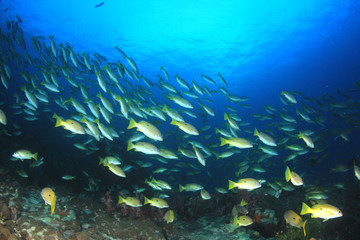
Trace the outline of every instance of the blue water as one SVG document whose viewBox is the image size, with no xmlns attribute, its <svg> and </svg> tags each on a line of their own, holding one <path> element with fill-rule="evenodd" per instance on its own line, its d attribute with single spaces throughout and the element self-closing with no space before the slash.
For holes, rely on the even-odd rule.
<svg viewBox="0 0 360 240">
<path fill-rule="evenodd" d="M 223 128 L 225 105 L 236 107 L 240 117 L 250 125 L 241 128 L 252 131 L 256 127 L 263 131 L 268 130 L 277 141 L 285 135 L 277 128 L 281 120 L 279 116 L 269 121 L 256 121 L 251 114 L 265 114 L 264 105 L 271 105 L 283 112 L 288 110 L 295 118 L 295 109 L 302 109 L 300 103 L 296 106 L 285 106 L 280 100 L 279 95 L 282 90 L 298 92 L 297 97 L 302 104 L 317 108 L 316 116 L 325 116 L 328 121 L 322 126 L 298 121 L 297 129 L 313 129 L 317 138 L 316 145 L 325 152 L 311 152 L 299 158 L 298 162 L 293 163 L 306 179 L 307 183 L 328 186 L 335 176 L 338 180 L 353 181 L 353 171 L 345 175 L 329 175 L 329 169 L 337 164 L 348 164 L 351 158 L 360 158 L 358 148 L 358 115 L 351 115 L 355 120 L 351 126 L 348 120 L 340 119 L 334 114 L 337 110 L 325 107 L 329 112 L 321 110 L 317 104 L 305 102 L 301 96 L 320 99 L 325 105 L 329 104 L 321 97 L 325 94 L 337 95 L 336 102 L 345 102 L 348 107 L 342 114 L 359 107 L 351 102 L 359 100 L 358 92 L 346 92 L 354 87 L 354 81 L 360 81 L 360 2 L 354 0 L 340 1 L 256 1 L 192 1 L 188 0 L 178 1 L 128 1 L 106 0 L 102 6 L 94 7 L 102 1 L 89 0 L 59 1 L 34 0 L 30 1 L 10 0 L 0 0 L 0 25 L 4 33 L 7 21 L 16 21 L 16 15 L 24 22 L 19 24 L 24 31 L 28 54 L 39 57 L 31 44 L 30 37 L 43 36 L 46 46 L 50 45 L 49 36 L 54 35 L 55 44 L 68 43 L 78 53 L 101 54 L 111 63 L 119 60 L 128 67 L 127 63 L 115 48 L 116 45 L 135 61 L 140 73 L 152 81 L 157 82 L 157 74 L 163 77 L 160 66 L 164 67 L 170 75 L 170 83 L 180 89 L 174 78 L 176 73 L 190 83 L 193 78 L 200 85 L 207 85 L 212 91 L 222 85 L 217 75 L 218 71 L 227 80 L 229 93 L 249 97 L 248 105 L 252 108 L 244 108 L 228 102 L 223 94 L 213 94 L 212 103 L 202 102 L 214 109 L 216 117 L 207 117 L 205 122 L 211 126 L 211 139 L 202 142 L 208 146 L 219 144 L 219 135 L 214 135 L 214 128 Z M 82 175 L 81 170 L 89 171 L 94 177 L 102 180 L 104 189 L 114 182 L 131 191 L 131 184 L 143 185 L 143 179 L 150 175 L 151 170 L 135 167 L 125 183 L 98 166 L 98 155 L 104 155 L 110 151 L 120 153 L 127 163 L 137 158 L 145 160 L 145 156 L 126 151 L 126 137 L 121 137 L 110 144 L 106 140 L 99 143 L 99 154 L 88 155 L 72 147 L 74 143 L 85 141 L 87 137 L 64 138 L 64 129 L 55 128 L 47 113 L 41 113 L 38 121 L 30 122 L 22 120 L 17 116 L 8 114 L 9 121 L 22 123 L 23 135 L 12 148 L 24 147 L 36 149 L 47 159 L 51 159 L 51 164 L 45 164 L 40 168 L 26 169 L 33 178 L 41 179 L 42 184 L 51 183 L 65 174 Z M 244 150 L 228 160 L 209 160 L 206 170 L 195 178 L 209 189 L 226 185 L 229 178 L 234 179 L 234 167 L 245 158 L 258 159 L 261 154 L 256 148 L 252 152 Z M 290 153 L 282 148 L 278 155 L 260 164 L 269 171 L 263 174 L 252 174 L 271 181 L 283 180 L 284 159 Z M 174 127 L 168 123 L 159 126 L 161 131 L 169 140 L 165 145 L 175 152 L 179 144 L 178 139 L 172 138 Z M 193 177 L 186 174 L 193 169 L 186 166 L 181 173 L 165 176 L 175 184 L 194 181 Z M 16 78 L 12 87 L 3 96 L 7 108 L 14 103 L 13 95 L 25 83 L 19 84 L 21 78 Z M 72 91 L 65 79 L 58 77 L 67 90 L 61 95 L 64 99 L 71 96 L 81 99 L 80 91 Z M 354 130 L 348 143 L 343 143 L 335 133 L 348 128 Z M 128 122 L 114 117 L 112 124 L 116 130 L 126 131 Z M 101 90 L 97 85 L 95 76 L 92 71 L 88 81 L 95 86 L 88 91 L 92 97 Z M 161 90 L 153 88 L 154 100 L 161 104 L 166 101 Z M 210 85 L 200 75 L 208 75 L 217 81 L 217 86 Z M 349 94 L 351 101 L 336 94 L 336 88 Z M 77 182 L 80 188 L 86 187 L 88 179 L 83 176 Z M 21 70 L 12 61 L 11 66 L 16 76 Z M 205 124 L 188 118 L 199 129 Z M 66 117 L 71 117 L 76 111 L 71 107 Z M 53 112 L 60 111 L 59 107 L 52 105 Z M 245 137 L 254 138 L 252 134 L 246 133 Z M 163 166 L 154 160 L 155 166 Z M 41 77 L 38 70 L 31 69 Z M 317 163 L 308 163 L 312 158 Z M 188 164 L 195 160 L 186 159 Z M 215 148 L 218 153 L 224 149 Z M 55 99 L 59 95 L 51 94 Z"/>
</svg>

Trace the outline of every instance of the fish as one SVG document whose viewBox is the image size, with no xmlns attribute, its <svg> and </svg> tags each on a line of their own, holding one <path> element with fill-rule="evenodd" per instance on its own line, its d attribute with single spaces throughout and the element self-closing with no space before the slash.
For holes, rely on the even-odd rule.
<svg viewBox="0 0 360 240">
<path fill-rule="evenodd" d="M 296 98 L 290 93 L 286 91 L 281 91 L 281 95 L 285 96 L 286 99 L 291 103 L 296 104 L 297 102 Z"/>
<path fill-rule="evenodd" d="M 72 180 L 76 179 L 76 177 L 71 175 L 66 175 L 62 176 L 62 179 L 67 180 Z"/>
<path fill-rule="evenodd" d="M 300 132 L 298 136 L 300 139 L 303 139 L 307 146 L 311 148 L 314 148 L 314 144 L 311 138 L 309 137 L 311 136 L 306 135 L 301 132 Z"/>
<path fill-rule="evenodd" d="M 342 217 L 343 215 L 343 213 L 336 207 L 329 204 L 317 204 L 311 207 L 310 207 L 303 202 L 302 204 L 302 208 L 300 214 L 300 215 L 311 214 L 311 217 L 314 218 L 320 218 L 324 219 L 323 222 L 324 222 L 330 219 Z"/>
<path fill-rule="evenodd" d="M 3 110 L 0 109 L 0 123 L 4 125 L 8 124 L 7 123 L 7 118 Z"/>
<path fill-rule="evenodd" d="M 85 134 L 85 131 L 81 124 L 74 120 L 70 119 L 64 120 L 55 113 L 54 113 L 52 117 L 56 119 L 56 122 L 55 127 L 58 127 L 63 126 L 64 128 L 65 129 L 70 131 L 75 134 Z"/>
<path fill-rule="evenodd" d="M 211 194 L 210 196 L 209 192 L 204 189 L 201 189 L 200 194 L 201 194 L 201 198 L 204 200 L 208 200 L 211 199 Z"/>
<path fill-rule="evenodd" d="M 181 192 L 185 190 L 185 191 L 196 192 L 194 191 L 199 191 L 204 188 L 203 187 L 203 186 L 200 185 L 196 183 L 191 183 L 184 185 L 184 186 L 180 184 L 179 185 L 179 191 Z"/>
<path fill-rule="evenodd" d="M 237 138 L 233 137 L 226 139 L 221 137 L 220 140 L 221 141 L 220 146 L 225 146 L 223 145 L 229 144 L 231 146 L 236 147 L 241 149 L 248 148 L 252 148 L 253 146 L 247 139 L 241 138 Z"/>
<path fill-rule="evenodd" d="M 304 234 L 305 237 L 306 235 L 305 227 L 307 220 L 303 221 L 301 217 L 293 211 L 291 210 L 289 210 L 284 213 L 284 218 L 286 222 L 292 226 L 293 226 L 300 229 L 303 228 Z"/>
<path fill-rule="evenodd" d="M 145 142 L 139 142 L 135 143 L 129 142 L 128 143 L 127 151 L 129 151 L 133 149 L 135 149 L 135 151 L 138 151 L 146 154 L 153 155 L 160 154 L 160 152 L 157 147 L 152 144 Z"/>
<path fill-rule="evenodd" d="M 16 158 L 21 160 L 28 159 L 33 159 L 37 161 L 38 157 L 38 153 L 36 152 L 37 153 L 32 153 L 31 151 L 24 149 L 20 149 L 22 150 L 18 150 L 11 155 Z"/>
<path fill-rule="evenodd" d="M 174 119 L 172 119 L 171 124 L 174 125 L 178 126 L 181 130 L 188 134 L 193 135 L 199 135 L 199 133 L 197 129 L 193 126 L 190 124 L 183 121 L 177 121 Z"/>
<path fill-rule="evenodd" d="M 242 178 L 244 179 L 240 179 L 238 182 L 234 182 L 230 180 L 228 180 L 229 182 L 229 187 L 228 189 L 230 190 L 236 187 L 239 189 L 241 189 L 250 190 L 250 191 L 261 187 L 261 186 L 260 182 L 255 179 L 251 178 Z"/>
<path fill-rule="evenodd" d="M 56 203 L 56 196 L 54 192 L 51 188 L 47 187 L 45 188 L 43 188 L 41 192 L 41 196 L 45 202 L 46 206 L 48 203 L 51 207 L 51 214 L 53 214 L 55 209 Z"/>
<path fill-rule="evenodd" d="M 255 128 L 254 132 L 254 136 L 257 136 L 261 141 L 262 142 L 267 145 L 270 146 L 277 146 L 277 145 L 274 139 L 270 136 L 265 133 L 261 132 L 257 132 L 259 131 Z"/>
<path fill-rule="evenodd" d="M 141 132 L 148 137 L 156 141 L 163 141 L 163 138 L 161 132 L 153 125 L 152 124 L 145 121 L 141 121 L 137 123 L 133 118 L 130 118 L 128 129 L 137 128 L 137 130 Z"/>
<path fill-rule="evenodd" d="M 142 206 L 141 201 L 134 197 L 129 197 L 123 198 L 123 197 L 119 195 L 118 205 L 119 203 L 119 205 L 123 203 L 124 203 L 128 206 L 135 207 L 140 207 Z"/>
<path fill-rule="evenodd" d="M 145 197 L 144 198 L 144 205 L 149 204 L 152 206 L 159 208 L 168 208 L 169 206 L 167 202 L 163 199 L 159 198 L 154 198 L 154 197 L 150 199 L 149 199 Z"/>
<path fill-rule="evenodd" d="M 165 222 L 166 220 L 167 224 L 172 223 L 174 220 L 174 214 L 173 210 L 168 210 L 165 214 L 163 218 Z"/>
<path fill-rule="evenodd" d="M 96 5 L 95 4 L 95 8 L 102 7 L 100 6 L 104 5 L 105 2 L 104 1 L 100 3 Z"/>
<path fill-rule="evenodd" d="M 291 183 L 296 186 L 300 186 L 303 185 L 303 181 L 301 177 L 296 173 L 290 170 L 289 167 L 286 167 L 285 176 L 285 178 L 287 182 L 291 180 Z"/>
<path fill-rule="evenodd" d="M 23 170 L 18 170 L 16 171 L 18 175 L 24 178 L 28 178 L 28 174 Z"/>
<path fill-rule="evenodd" d="M 250 217 L 246 216 L 239 216 L 238 218 L 234 216 L 234 227 L 238 226 L 242 227 L 240 226 L 248 226 L 252 224 L 253 224 L 253 220 Z"/>
<path fill-rule="evenodd" d="M 355 176 L 359 181 L 360 179 L 360 169 L 357 165 L 356 167 L 356 164 L 354 160 L 354 172 Z"/>
<path fill-rule="evenodd" d="M 110 171 L 114 173 L 116 175 L 122 177 L 126 177 L 126 175 L 124 171 L 117 165 L 110 163 L 109 162 L 105 160 L 103 164 L 103 166 L 108 167 Z"/>
</svg>

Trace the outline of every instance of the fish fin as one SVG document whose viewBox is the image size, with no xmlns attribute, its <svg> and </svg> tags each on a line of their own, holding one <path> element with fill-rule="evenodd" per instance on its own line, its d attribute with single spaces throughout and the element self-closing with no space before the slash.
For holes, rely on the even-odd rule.
<svg viewBox="0 0 360 240">
<path fill-rule="evenodd" d="M 128 151 L 134 148 L 134 144 L 133 143 L 129 141 L 128 144 L 127 151 Z"/>
<path fill-rule="evenodd" d="M 132 118 L 130 118 L 130 120 L 129 125 L 127 129 L 131 129 L 137 126 L 135 125 L 137 124 L 135 120 Z"/>
<path fill-rule="evenodd" d="M 302 204 L 302 208 L 300 214 L 300 215 L 304 215 L 310 213 L 311 213 L 311 208 L 307 205 L 305 205 L 307 204 L 303 202 Z M 312 216 L 313 218 L 313 215 Z"/>
<path fill-rule="evenodd" d="M 287 182 L 291 179 L 291 172 L 288 166 L 286 168 L 285 174 L 285 178 Z"/>
<path fill-rule="evenodd" d="M 38 152 L 34 153 L 32 157 L 37 161 L 38 159 L 38 153 L 36 153 Z"/>
<path fill-rule="evenodd" d="M 328 219 L 329 221 L 328 217 L 327 219 L 324 219 L 323 222 L 327 221 Z"/>
<path fill-rule="evenodd" d="M 243 199 L 242 198 L 240 205 L 243 206 L 247 205 L 248 203 Z"/>
<path fill-rule="evenodd" d="M 56 118 L 56 122 L 55 127 L 57 127 L 62 126 L 63 122 L 61 118 L 57 116 Z"/>
<path fill-rule="evenodd" d="M 119 197 L 118 204 L 120 204 L 124 202 L 125 202 L 124 199 L 124 197 L 123 199 L 120 195 Z"/>
<path fill-rule="evenodd" d="M 254 131 L 254 136 L 258 136 L 259 134 L 258 130 L 257 129 L 256 127 Z"/>
<path fill-rule="evenodd" d="M 228 190 L 230 190 L 236 187 L 236 183 L 230 180 L 228 180 L 229 184 L 229 186 Z"/>
<path fill-rule="evenodd" d="M 233 222 L 234 226 L 235 228 L 238 223 L 238 217 L 237 219 L 235 215 L 234 218 L 234 224 Z"/>
<path fill-rule="evenodd" d="M 151 203 L 150 202 L 150 200 L 148 198 L 144 197 L 144 205 Z"/>
<path fill-rule="evenodd" d="M 224 120 L 228 120 L 229 118 L 226 112 L 224 115 Z"/>
<path fill-rule="evenodd" d="M 223 146 L 227 144 L 227 140 L 224 138 L 220 138 L 221 144 L 220 142 L 220 146 Z"/>
<path fill-rule="evenodd" d="M 55 209 L 56 203 L 56 196 L 54 195 L 53 199 L 52 197 L 51 206 L 51 214 L 53 214 Z"/>
<path fill-rule="evenodd" d="M 179 185 L 179 191 L 181 192 L 186 188 L 180 184 Z"/>
<path fill-rule="evenodd" d="M 303 223 L 302 228 L 303 226 L 304 236 L 306 236 L 306 232 L 305 227 L 307 221 L 306 219 Z"/>
<path fill-rule="evenodd" d="M 178 125 L 178 122 L 174 119 L 173 118 L 170 124 L 173 125 Z"/>
</svg>

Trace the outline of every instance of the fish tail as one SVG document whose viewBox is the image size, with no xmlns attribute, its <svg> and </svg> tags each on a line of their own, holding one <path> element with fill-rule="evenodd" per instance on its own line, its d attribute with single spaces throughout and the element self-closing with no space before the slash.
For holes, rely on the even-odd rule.
<svg viewBox="0 0 360 240">
<path fill-rule="evenodd" d="M 56 115 L 55 114 L 56 122 L 55 127 L 57 127 L 62 126 L 63 122 L 61 118 Z"/>
<path fill-rule="evenodd" d="M 96 97 L 101 98 L 102 96 L 100 92 L 96 95 Z"/>
<path fill-rule="evenodd" d="M 291 172 L 289 168 L 290 167 L 286 167 L 285 176 L 286 181 L 288 182 L 291 178 Z"/>
<path fill-rule="evenodd" d="M 224 115 L 224 120 L 228 120 L 229 118 L 226 112 Z"/>
<path fill-rule="evenodd" d="M 220 138 L 221 144 L 220 142 L 220 146 L 223 146 L 227 144 L 227 140 L 224 138 Z"/>
<path fill-rule="evenodd" d="M 234 218 L 234 226 L 235 228 L 238 223 L 238 219 L 235 215 Z"/>
<path fill-rule="evenodd" d="M 220 132 L 218 128 L 215 128 L 215 133 L 218 134 Z"/>
<path fill-rule="evenodd" d="M 247 205 L 248 203 L 243 199 L 242 198 L 240 205 L 243 206 Z"/>
<path fill-rule="evenodd" d="M 303 223 L 302 228 L 303 226 L 304 236 L 306 236 L 306 232 L 305 227 L 307 221 L 306 219 Z"/>
<path fill-rule="evenodd" d="M 300 139 L 304 137 L 303 133 L 300 131 L 299 130 L 298 138 L 300 138 Z"/>
<path fill-rule="evenodd" d="M 164 103 L 163 109 L 162 107 L 162 111 L 166 111 L 167 113 L 168 109 L 167 107 Z"/>
<path fill-rule="evenodd" d="M 144 205 L 151 203 L 150 202 L 150 200 L 146 197 L 144 197 Z"/>
<path fill-rule="evenodd" d="M 134 148 L 134 144 L 133 143 L 129 141 L 128 144 L 127 151 L 128 151 Z"/>
<path fill-rule="evenodd" d="M 258 136 L 259 134 L 258 130 L 255 128 L 254 132 L 254 136 Z"/>
<path fill-rule="evenodd" d="M 300 214 L 300 215 L 304 215 L 310 213 L 311 213 L 311 208 L 303 202 L 302 204 L 302 208 Z"/>
<path fill-rule="evenodd" d="M 178 125 L 178 122 L 174 119 L 173 118 L 170 124 L 174 125 Z"/>
<path fill-rule="evenodd" d="M 56 197 L 55 194 L 51 201 L 51 214 L 53 214 L 55 209 L 56 201 Z"/>
<path fill-rule="evenodd" d="M 37 162 L 38 158 L 38 153 L 37 152 L 32 155 L 33 159 L 35 159 Z"/>
<path fill-rule="evenodd" d="M 127 129 L 131 129 L 135 127 L 136 127 L 136 121 L 132 118 L 130 118 L 130 120 L 129 125 Z"/>
<path fill-rule="evenodd" d="M 125 202 L 124 199 L 124 197 L 123 199 L 120 195 L 119 197 L 118 204 L 120 204 L 124 202 Z"/>
<path fill-rule="evenodd" d="M 180 184 L 179 185 L 179 191 L 181 192 L 186 188 Z"/>
<path fill-rule="evenodd" d="M 228 180 L 229 184 L 229 186 L 228 190 L 230 190 L 236 187 L 236 183 L 230 180 Z"/>
<path fill-rule="evenodd" d="M 84 115 L 81 120 L 80 121 L 80 122 L 85 123 L 86 123 L 86 119 Z"/>
</svg>

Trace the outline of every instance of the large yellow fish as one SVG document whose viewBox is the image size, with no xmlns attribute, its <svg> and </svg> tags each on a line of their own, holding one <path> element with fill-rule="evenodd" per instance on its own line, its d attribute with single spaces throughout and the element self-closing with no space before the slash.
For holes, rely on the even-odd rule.
<svg viewBox="0 0 360 240">
<path fill-rule="evenodd" d="M 309 214 L 311 214 L 311 217 L 314 218 L 320 218 L 324 219 L 324 222 L 328 220 L 329 219 L 341 217 L 343 216 L 342 212 L 336 207 L 329 204 L 317 204 L 311 207 L 310 207 L 304 203 L 302 205 L 302 209 L 300 215 Z"/>
<path fill-rule="evenodd" d="M 296 227 L 300 229 L 303 228 L 304 234 L 304 236 L 306 236 L 305 225 L 307 221 L 308 220 L 303 221 L 301 217 L 293 211 L 291 210 L 289 210 L 284 213 L 284 218 L 289 225 Z"/>
<path fill-rule="evenodd" d="M 191 135 L 199 135 L 199 133 L 197 129 L 193 126 L 190 124 L 183 121 L 177 121 L 174 119 L 172 119 L 171 124 L 174 125 L 178 126 L 180 129 L 186 133 L 190 134 Z"/>
<path fill-rule="evenodd" d="M 299 136 L 300 139 L 303 139 L 307 146 L 311 148 L 314 148 L 314 144 L 311 138 L 309 137 L 311 136 L 306 135 L 301 132 L 300 132 L 298 136 Z"/>
<path fill-rule="evenodd" d="M 270 136 L 265 133 L 261 132 L 257 132 L 259 131 L 255 128 L 254 132 L 254 136 L 256 136 L 265 144 L 269 146 L 277 146 L 277 145 L 274 139 Z"/>
<path fill-rule="evenodd" d="M 65 129 L 71 131 L 72 133 L 79 134 L 85 134 L 85 131 L 81 124 L 74 120 L 70 119 L 65 120 L 65 121 L 61 119 L 58 115 L 54 113 L 52 117 L 56 119 L 56 123 L 55 127 L 63 126 L 64 128 Z"/>
<path fill-rule="evenodd" d="M 152 139 L 157 141 L 161 141 L 163 140 L 161 132 L 153 125 L 145 121 L 141 121 L 137 123 L 132 117 L 130 120 L 130 122 L 128 128 L 129 129 L 136 127 L 137 127 L 138 131 L 142 132 L 143 133 L 148 137 Z"/>
<path fill-rule="evenodd" d="M 51 207 L 51 214 L 53 214 L 55 209 L 56 201 L 56 196 L 54 192 L 51 188 L 47 187 L 42 189 L 41 194 L 42 197 L 45 202 L 45 204 L 49 204 Z"/>
</svg>

